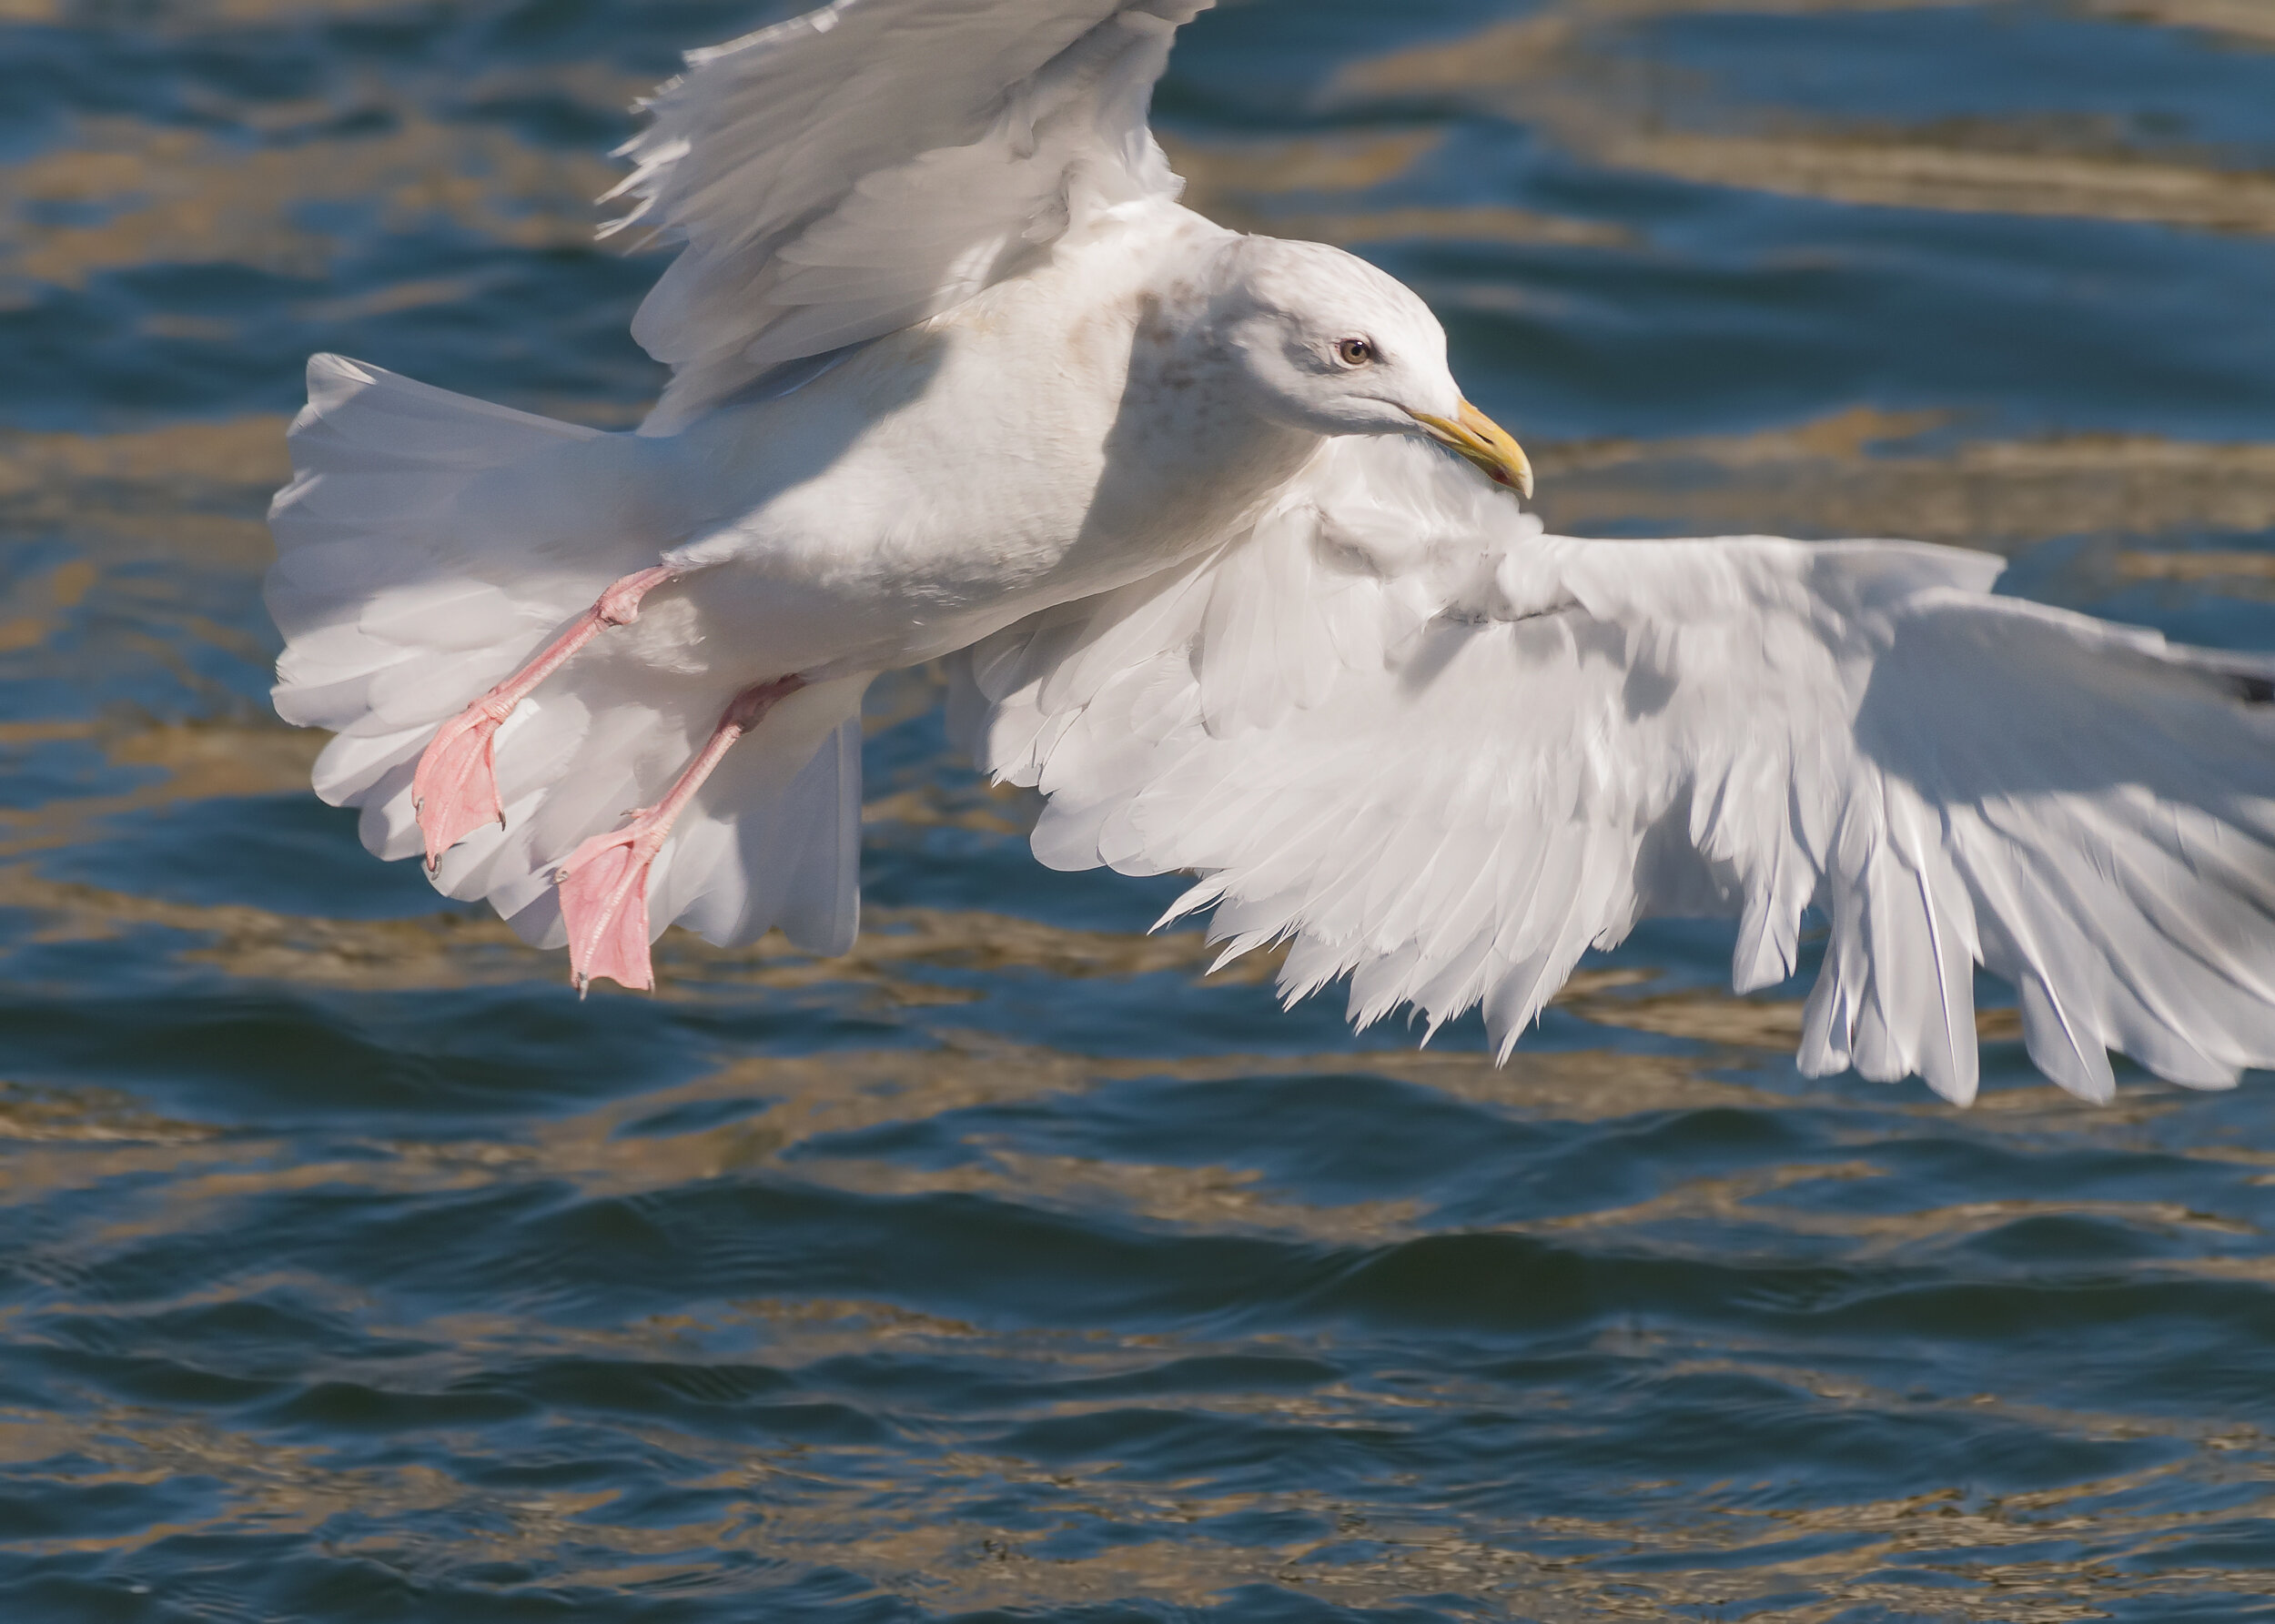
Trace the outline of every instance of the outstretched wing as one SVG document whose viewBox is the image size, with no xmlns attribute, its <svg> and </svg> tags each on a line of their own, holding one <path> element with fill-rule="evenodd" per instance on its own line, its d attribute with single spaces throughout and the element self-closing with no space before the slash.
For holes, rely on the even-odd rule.
<svg viewBox="0 0 2275 1624">
<path fill-rule="evenodd" d="M 1587 541 L 1557 538 L 1426 446 L 1341 439 L 1250 540 L 1173 574 L 1035 616 L 971 651 L 956 716 L 986 768 L 1050 796 L 1035 846 L 1046 863 L 1199 874 L 1180 910 L 1216 906 L 1211 933 L 1235 951 L 1292 939 L 1280 986 L 1291 1000 L 1350 973 L 1353 1018 L 1365 1024 L 1410 1003 L 1434 1024 L 1481 1003 L 1504 1054 L 1590 947 L 1613 945 L 1649 914 L 1739 917 L 1734 980 L 1742 992 L 1777 983 L 1795 970 L 1805 907 L 1822 909 L 1831 933 L 1805 1017 L 1802 1067 L 1891 1080 L 1916 1072 L 1948 1098 L 1971 1099 L 1978 1075 L 1971 980 L 1978 962 L 2017 985 L 2031 1058 L 2072 1093 L 2107 1098 L 2115 1046 L 2175 1082 L 2217 1087 L 2275 1055 L 2275 661 L 2174 648 L 2156 635 L 1989 593 L 1996 560 L 1902 542 Z"/>
<path fill-rule="evenodd" d="M 1176 29 L 1213 0 L 837 0 L 819 10 L 687 57 L 687 70 L 646 102 L 651 125 L 623 149 L 637 167 L 617 192 L 637 201 L 613 229 L 641 227 L 686 245 L 636 314 L 634 338 L 676 372 L 650 427 L 667 429 L 776 367 L 906 327 L 962 302 L 1086 219 L 1119 205 L 1175 197 L 1178 185 L 1147 127 L 1147 108 Z"/>
</svg>

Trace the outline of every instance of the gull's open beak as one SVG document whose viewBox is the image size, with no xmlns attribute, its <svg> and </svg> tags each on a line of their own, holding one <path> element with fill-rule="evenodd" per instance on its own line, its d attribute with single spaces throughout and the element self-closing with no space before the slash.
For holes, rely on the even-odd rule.
<svg viewBox="0 0 2275 1624">
<path fill-rule="evenodd" d="M 1465 399 L 1461 402 L 1458 421 L 1421 413 L 1413 414 L 1431 437 L 1472 463 L 1498 483 L 1513 488 L 1529 499 L 1533 493 L 1533 473 L 1523 450 L 1509 434 Z"/>
</svg>

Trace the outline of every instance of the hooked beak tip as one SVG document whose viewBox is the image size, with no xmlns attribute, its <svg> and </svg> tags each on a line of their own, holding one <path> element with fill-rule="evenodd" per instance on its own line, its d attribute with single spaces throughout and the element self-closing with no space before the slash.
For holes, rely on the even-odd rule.
<svg viewBox="0 0 2275 1624">
<path fill-rule="evenodd" d="M 1413 414 L 1429 437 L 1471 462 L 1495 482 L 1529 499 L 1533 495 L 1534 479 L 1531 464 L 1516 439 L 1465 399 L 1461 402 L 1458 419 L 1450 419 L 1419 412 Z"/>
</svg>

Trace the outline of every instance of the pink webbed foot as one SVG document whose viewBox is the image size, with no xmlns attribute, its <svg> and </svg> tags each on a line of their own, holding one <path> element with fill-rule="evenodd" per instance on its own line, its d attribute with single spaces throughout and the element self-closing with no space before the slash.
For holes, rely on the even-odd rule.
<svg viewBox="0 0 2275 1624">
<path fill-rule="evenodd" d="M 569 930 L 572 981 L 581 993 L 596 979 L 605 977 L 630 990 L 649 991 L 653 985 L 647 898 L 648 874 L 670 823 L 652 809 L 637 813 L 628 827 L 584 841 L 556 872 L 561 906 Z"/>
<path fill-rule="evenodd" d="M 493 823 L 502 827 L 505 821 L 494 770 L 494 736 L 518 703 L 602 631 L 636 620 L 643 596 L 678 574 L 672 567 L 657 567 L 623 577 L 604 591 L 591 610 L 517 672 L 441 727 L 422 755 L 414 775 L 412 798 L 430 873 L 451 847 L 476 831 Z"/>
<path fill-rule="evenodd" d="M 734 744 L 745 733 L 758 726 L 774 706 L 805 684 L 794 674 L 745 690 L 729 704 L 708 741 L 657 805 L 636 812 L 623 828 L 583 841 L 554 873 L 563 916 L 569 931 L 572 982 L 582 994 L 595 979 L 606 977 L 632 991 L 649 991 L 653 985 L 647 888 L 651 867 L 679 816 Z"/>
<path fill-rule="evenodd" d="M 505 822 L 493 766 L 493 739 L 511 706 L 501 707 L 490 695 L 444 724 L 420 758 L 413 780 L 413 802 L 424 842 L 428 869 L 432 872 L 451 846 L 482 827 Z"/>
</svg>

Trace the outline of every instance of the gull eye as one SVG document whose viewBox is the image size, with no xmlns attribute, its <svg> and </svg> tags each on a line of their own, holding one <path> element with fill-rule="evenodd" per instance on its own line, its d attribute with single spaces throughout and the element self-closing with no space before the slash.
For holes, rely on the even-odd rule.
<svg viewBox="0 0 2275 1624">
<path fill-rule="evenodd" d="M 1336 355 L 1340 362 L 1349 367 L 1357 368 L 1370 364 L 1377 358 L 1377 351 L 1371 342 L 1364 338 L 1352 338 L 1340 340 L 1336 347 Z"/>
</svg>

